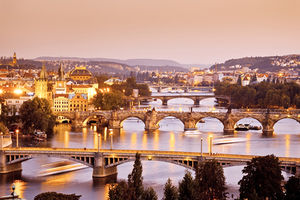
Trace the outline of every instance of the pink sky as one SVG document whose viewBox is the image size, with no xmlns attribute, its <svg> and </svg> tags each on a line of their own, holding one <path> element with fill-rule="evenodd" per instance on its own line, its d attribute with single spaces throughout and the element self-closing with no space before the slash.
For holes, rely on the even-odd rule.
<svg viewBox="0 0 300 200">
<path fill-rule="evenodd" d="M 227 59 L 248 56 L 281 55 L 300 53 L 300 0 L 294 0 L 83 0 L 0 0 L 0 56 L 11 56 L 15 50 L 18 57 L 31 58 L 42 56 L 67 56 L 90 57 L 102 57 L 123 59 L 136 58 L 172 59 L 182 63 L 213 63 L 223 61 Z"/>
</svg>

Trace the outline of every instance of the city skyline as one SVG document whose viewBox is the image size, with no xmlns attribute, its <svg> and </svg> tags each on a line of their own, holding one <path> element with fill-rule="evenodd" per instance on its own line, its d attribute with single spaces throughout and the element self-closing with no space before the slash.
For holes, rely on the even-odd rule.
<svg viewBox="0 0 300 200">
<path fill-rule="evenodd" d="M 279 0 L 275 1 L 239 1 L 235 0 L 223 1 L 168 1 L 159 1 L 143 2 L 135 0 L 125 1 L 87 1 L 83 3 L 79 1 L 38 1 L 34 0 L 24 1 L 12 1 L 0 0 L 0 16 L 2 27 L 0 38 L 0 56 L 11 56 L 15 50 L 20 58 L 34 58 L 40 56 L 68 56 L 73 57 L 129 59 L 141 58 L 154 59 L 169 59 L 185 64 L 211 64 L 217 62 L 222 62 L 229 59 L 250 56 L 269 56 L 295 54 L 300 53 L 300 29 L 297 25 L 300 15 L 296 8 L 300 7 L 300 2 L 293 0 L 283 1 Z"/>
</svg>

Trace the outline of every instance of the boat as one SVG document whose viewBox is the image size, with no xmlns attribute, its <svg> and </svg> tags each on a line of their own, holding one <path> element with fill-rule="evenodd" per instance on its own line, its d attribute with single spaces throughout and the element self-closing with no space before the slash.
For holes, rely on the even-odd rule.
<svg viewBox="0 0 300 200">
<path fill-rule="evenodd" d="M 38 176 L 46 176 L 59 174 L 73 171 L 83 169 L 88 167 L 88 166 L 78 163 L 77 163 L 70 161 L 60 161 L 52 163 L 48 164 L 42 166 L 45 168 L 47 168 L 46 169 L 40 172 Z"/>
<path fill-rule="evenodd" d="M 249 126 L 251 125 L 248 124 L 238 124 L 235 128 L 235 130 L 240 131 L 245 131 L 249 130 Z"/>
<path fill-rule="evenodd" d="M 249 128 L 249 130 L 261 130 L 263 128 L 260 126 L 256 126 L 250 125 Z"/>
<path fill-rule="evenodd" d="M 34 139 L 39 141 L 43 141 L 43 140 L 47 139 L 47 134 L 45 132 L 38 130 L 37 129 L 34 133 Z"/>
<path fill-rule="evenodd" d="M 216 140 L 215 138 L 213 144 L 216 145 L 230 144 L 235 143 L 239 143 L 244 142 L 247 140 L 244 138 L 217 138 Z"/>
<path fill-rule="evenodd" d="M 183 134 L 188 135 L 199 135 L 202 133 L 198 130 L 187 130 L 183 132 L 185 133 Z"/>
</svg>

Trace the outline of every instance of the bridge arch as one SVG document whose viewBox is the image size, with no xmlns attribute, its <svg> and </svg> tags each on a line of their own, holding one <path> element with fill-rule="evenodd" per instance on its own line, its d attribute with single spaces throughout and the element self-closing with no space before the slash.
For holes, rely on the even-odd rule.
<svg viewBox="0 0 300 200">
<path fill-rule="evenodd" d="M 241 124 L 243 120 L 245 120 L 248 122 L 243 124 L 249 124 L 248 129 L 251 125 L 253 129 L 257 129 L 262 131 L 263 129 L 263 125 L 260 118 L 253 116 L 244 116 L 246 117 L 239 118 L 235 120 L 234 121 L 234 128 L 237 128 L 239 124 Z M 255 124 L 260 124 L 258 125 L 253 125 Z"/>
<path fill-rule="evenodd" d="M 282 117 L 273 121 L 272 126 L 275 132 L 289 132 L 299 134 L 300 128 L 300 119 L 295 117 L 291 117 L 285 116 L 287 117 Z M 283 123 L 287 124 L 285 123 L 290 123 L 293 125 L 287 126 L 292 128 L 292 130 L 284 126 L 284 128 L 280 127 L 280 123 L 284 122 Z"/>
<path fill-rule="evenodd" d="M 176 97 L 168 99 L 167 102 L 168 105 L 172 105 L 173 103 L 171 103 L 175 100 L 181 100 L 185 102 L 183 103 L 179 103 L 181 104 L 190 105 L 194 105 L 195 103 L 195 99 L 191 97 L 187 97 L 189 96 L 185 97 Z M 176 103 L 174 104 L 178 105 L 178 103 Z"/>
<path fill-rule="evenodd" d="M 156 125 L 159 126 L 160 122 L 169 118 L 176 119 L 174 120 L 179 120 L 183 126 L 184 128 L 184 123 L 185 125 L 184 121 L 185 120 L 175 115 L 170 114 L 168 115 L 161 116 L 157 118 Z"/>
<path fill-rule="evenodd" d="M 134 115 L 129 115 L 121 118 L 120 120 L 120 124 L 122 127 L 122 123 L 123 124 L 125 120 L 127 120 L 131 118 L 136 118 L 141 121 L 145 124 L 145 120 L 143 116 L 142 118 L 142 116 L 133 114 Z"/>
<path fill-rule="evenodd" d="M 87 126 L 90 121 L 96 121 L 96 123 L 104 123 L 108 121 L 108 119 L 103 115 L 94 114 L 89 116 L 83 120 L 82 124 L 84 127 Z"/>
<path fill-rule="evenodd" d="M 56 117 L 56 122 L 61 123 L 71 123 L 71 119 L 68 117 L 66 116 L 60 115 Z"/>
<path fill-rule="evenodd" d="M 218 131 L 222 132 L 223 131 L 225 126 L 224 123 L 223 119 L 216 116 L 212 116 L 208 115 L 209 116 L 200 117 L 202 118 L 197 118 L 196 123 L 196 127 L 201 130 L 206 131 L 204 132 Z M 219 122 L 217 126 L 215 124 L 216 120 L 217 121 Z M 209 123 L 213 123 L 215 125 L 209 125 Z M 212 128 L 206 128 L 206 126 L 210 127 L 214 127 Z"/>
</svg>

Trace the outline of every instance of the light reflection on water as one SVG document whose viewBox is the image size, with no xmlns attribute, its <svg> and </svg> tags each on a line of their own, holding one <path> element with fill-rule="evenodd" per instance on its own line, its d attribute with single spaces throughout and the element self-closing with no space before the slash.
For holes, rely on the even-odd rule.
<svg viewBox="0 0 300 200">
<path fill-rule="evenodd" d="M 200 142 L 203 137 L 203 152 L 208 152 L 210 148 L 209 143 L 209 135 L 215 140 L 223 137 L 222 131 L 224 126 L 216 119 L 206 118 L 204 123 L 198 123 L 197 126 L 201 133 L 200 135 L 185 135 L 183 131 L 183 125 L 181 121 L 173 118 L 165 118 L 160 123 L 160 129 L 151 133 L 144 132 L 144 123 L 135 119 L 125 120 L 122 129 L 118 131 L 114 131 L 113 138 L 113 148 L 120 149 L 143 149 L 200 152 Z M 59 160 L 56 158 L 50 158 L 45 156 L 37 158 L 24 162 L 22 176 L 15 181 L 18 191 L 25 199 L 31 199 L 39 193 L 49 191 L 54 191 L 66 193 L 74 193 L 83 195 L 81 199 L 105 199 L 108 191 L 109 185 L 104 183 L 96 183 L 92 179 L 92 169 L 89 168 L 81 170 L 53 176 L 37 178 L 36 175 L 41 169 L 41 165 Z M 236 132 L 228 138 L 240 138 L 246 140 L 244 142 L 212 146 L 212 151 L 220 153 L 265 155 L 272 154 L 283 156 L 300 157 L 300 125 L 296 122 L 292 120 L 282 120 L 274 125 L 275 133 L 274 137 L 265 138 L 261 136 L 261 131 Z M 143 176 L 146 187 L 151 185 L 157 191 L 160 197 L 162 196 L 162 189 L 168 177 L 172 179 L 175 185 L 181 180 L 186 169 L 172 164 L 154 161 L 143 161 Z M 97 132 L 93 127 L 83 129 L 82 132 L 72 132 L 69 126 L 63 125 L 56 127 L 56 132 L 53 138 L 44 146 L 76 148 L 97 148 L 98 144 L 98 137 Z M 236 193 L 238 189 L 237 183 L 242 177 L 241 171 L 243 166 L 224 168 L 227 184 L 230 192 Z M 133 162 L 118 166 L 118 179 L 126 179 L 132 168 Z M 110 136 L 100 134 L 100 146 L 105 149 L 109 149 L 111 144 L 111 140 Z M 6 195 L 13 180 L 5 180 L 1 182 L 0 191 L 0 195 Z M 258 125 L 253 119 L 246 119 L 238 123 L 254 123 L 251 125 Z"/>
</svg>

